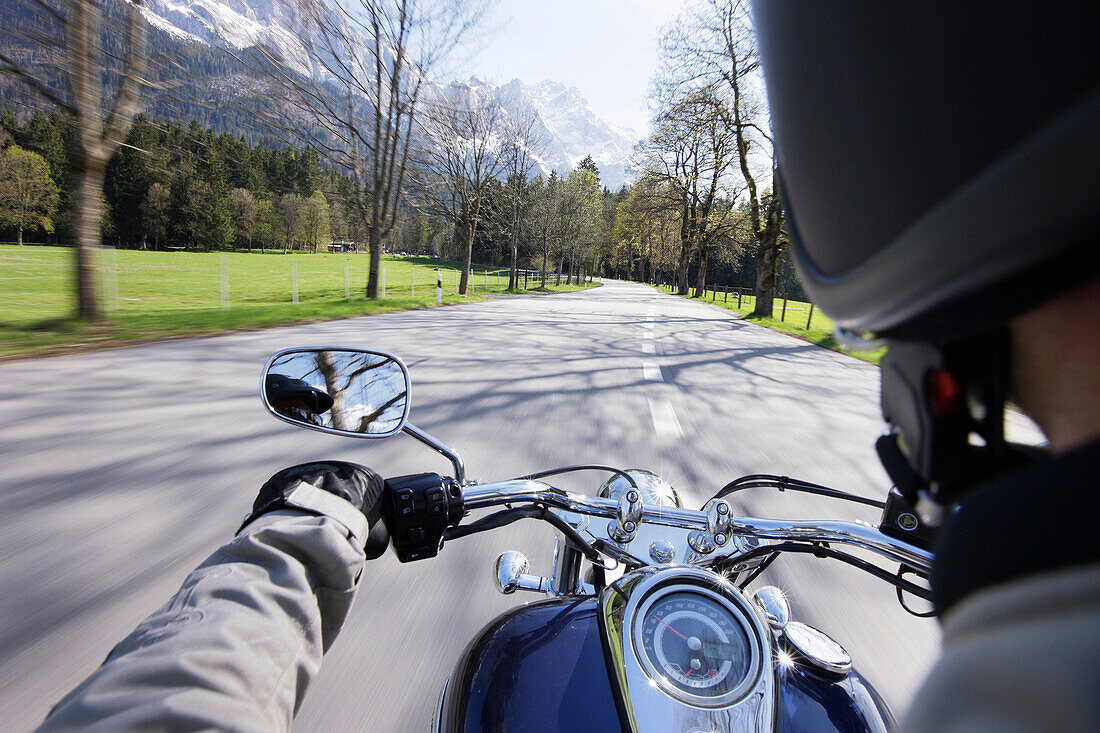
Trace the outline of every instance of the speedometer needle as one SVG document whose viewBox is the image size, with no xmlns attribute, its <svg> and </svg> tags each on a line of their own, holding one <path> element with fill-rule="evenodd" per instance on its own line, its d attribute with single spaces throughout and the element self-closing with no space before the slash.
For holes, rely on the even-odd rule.
<svg viewBox="0 0 1100 733">
<path fill-rule="evenodd" d="M 678 636 L 686 641 L 689 639 L 682 634 L 661 618 L 655 616 L 656 620 L 658 621 Z"/>
</svg>

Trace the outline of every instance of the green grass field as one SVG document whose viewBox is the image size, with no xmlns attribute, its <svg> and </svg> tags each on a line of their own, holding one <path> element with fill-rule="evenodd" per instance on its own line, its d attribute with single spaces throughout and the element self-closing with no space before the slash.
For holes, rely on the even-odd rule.
<svg viewBox="0 0 1100 733">
<path fill-rule="evenodd" d="M 425 258 L 383 257 L 385 298 L 374 301 L 364 300 L 369 261 L 366 254 L 268 254 L 134 251 L 106 249 L 100 252 L 100 280 L 106 323 L 90 325 L 70 320 L 76 306 L 73 291 L 74 253 L 72 248 L 0 245 L 0 357 L 65 349 L 93 347 L 121 341 L 274 326 L 431 306 L 435 305 L 436 266 L 442 271 L 444 305 L 498 296 L 507 289 L 508 271 L 474 266 L 466 299 L 457 295 L 459 264 Z M 578 289 L 582 286 L 549 286 L 545 291 L 531 278 L 529 292 L 553 292 Z"/>
<path fill-rule="evenodd" d="M 812 313 L 810 303 L 779 298 L 774 299 L 772 318 L 759 318 L 750 315 L 755 305 L 755 295 L 742 296 L 739 306 L 736 294 L 713 293 L 708 291 L 705 297 L 700 299 L 742 314 L 750 321 L 865 361 L 878 364 L 885 353 L 885 349 L 863 352 L 843 350 L 836 341 L 834 331 L 835 323 L 814 306 Z M 675 287 L 660 286 L 662 292 L 675 294 Z"/>
</svg>

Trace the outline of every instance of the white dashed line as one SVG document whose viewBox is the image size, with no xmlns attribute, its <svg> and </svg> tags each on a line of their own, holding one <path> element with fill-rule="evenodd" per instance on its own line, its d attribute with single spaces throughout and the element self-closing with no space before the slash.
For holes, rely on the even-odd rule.
<svg viewBox="0 0 1100 733">
<path fill-rule="evenodd" d="M 678 438 L 682 436 L 683 432 L 672 405 L 667 401 L 650 398 L 649 403 L 655 434 L 660 437 L 667 438 Z"/>
<path fill-rule="evenodd" d="M 656 353 L 654 344 L 649 342 L 642 343 L 642 350 L 644 354 L 654 355 Z"/>
<path fill-rule="evenodd" d="M 648 381 L 654 381 L 663 382 L 664 380 L 660 367 L 657 363 L 649 361 L 643 361 L 642 366 L 644 378 Z"/>
</svg>

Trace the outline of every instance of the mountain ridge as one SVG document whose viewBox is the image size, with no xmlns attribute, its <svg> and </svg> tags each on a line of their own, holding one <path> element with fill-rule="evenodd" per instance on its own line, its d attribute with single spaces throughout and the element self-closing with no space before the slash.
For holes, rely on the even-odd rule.
<svg viewBox="0 0 1100 733">
<path fill-rule="evenodd" d="M 548 79 L 528 85 L 517 78 L 498 86 L 474 76 L 467 80 L 446 82 L 428 80 L 435 94 L 441 94 L 449 87 L 460 85 L 476 88 L 480 95 L 493 100 L 505 116 L 522 119 L 534 113 L 538 143 L 529 152 L 543 174 L 555 171 L 562 175 L 567 174 L 586 156 L 591 156 L 600 170 L 601 184 L 613 190 L 632 181 L 636 176 L 631 160 L 636 139 L 632 130 L 623 130 L 602 119 L 593 111 L 579 90 Z M 278 0 L 148 0 L 143 10 L 151 25 L 180 43 L 199 43 L 228 49 L 236 53 L 261 45 L 277 51 L 288 67 L 301 74 L 318 78 L 319 74 L 301 59 L 309 58 L 304 46 L 291 30 L 298 22 Z"/>
</svg>

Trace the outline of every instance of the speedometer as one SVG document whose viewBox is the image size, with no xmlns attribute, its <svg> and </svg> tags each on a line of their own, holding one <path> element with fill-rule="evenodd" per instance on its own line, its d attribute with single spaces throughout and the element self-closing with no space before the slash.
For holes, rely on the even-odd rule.
<svg viewBox="0 0 1100 733">
<path fill-rule="evenodd" d="M 639 657 L 654 684 L 682 701 L 707 707 L 726 705 L 738 698 L 755 680 L 755 646 L 750 639 L 750 630 L 724 599 L 701 589 L 686 590 L 681 587 L 664 593 L 656 592 L 642 604 L 635 619 L 635 642 Z"/>
</svg>

